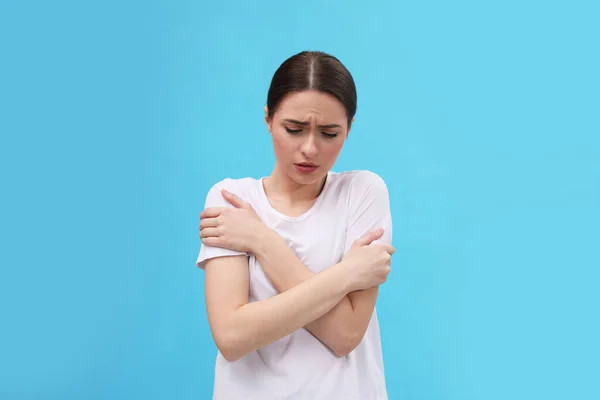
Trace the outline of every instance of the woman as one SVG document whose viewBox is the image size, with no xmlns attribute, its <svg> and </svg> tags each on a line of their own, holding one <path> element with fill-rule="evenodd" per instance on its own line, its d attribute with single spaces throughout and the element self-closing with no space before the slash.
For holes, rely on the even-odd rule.
<svg viewBox="0 0 600 400">
<path fill-rule="evenodd" d="M 210 328 L 219 351 L 215 371 L 214 399 L 234 400 L 239 399 L 349 399 L 372 400 L 387 399 L 378 324 L 375 308 L 379 285 L 385 281 L 390 270 L 392 229 L 387 188 L 380 176 L 368 171 L 331 172 L 332 168 L 349 133 L 356 109 L 356 90 L 352 76 L 336 57 L 320 52 L 302 52 L 286 60 L 273 75 L 265 109 L 265 122 L 272 137 L 276 162 L 271 176 L 262 178 L 226 179 L 218 183 L 209 191 L 199 227 L 202 244 L 196 265 L 205 270 L 205 297 Z"/>
</svg>

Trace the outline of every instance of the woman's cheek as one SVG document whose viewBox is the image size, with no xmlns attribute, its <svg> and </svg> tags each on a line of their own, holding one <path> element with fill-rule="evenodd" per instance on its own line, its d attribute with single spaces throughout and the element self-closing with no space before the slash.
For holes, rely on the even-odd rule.
<svg viewBox="0 0 600 400">
<path fill-rule="evenodd" d="M 339 155 L 340 152 L 342 148 L 342 145 L 338 145 L 331 148 L 327 150 L 327 156 L 328 162 L 332 163 L 333 164 Z"/>
<path fill-rule="evenodd" d="M 288 154 L 289 150 L 285 140 L 280 140 L 282 139 L 277 136 L 273 136 L 273 141 L 274 151 L 276 159 L 281 160 L 283 160 L 288 157 L 287 152 Z"/>
</svg>

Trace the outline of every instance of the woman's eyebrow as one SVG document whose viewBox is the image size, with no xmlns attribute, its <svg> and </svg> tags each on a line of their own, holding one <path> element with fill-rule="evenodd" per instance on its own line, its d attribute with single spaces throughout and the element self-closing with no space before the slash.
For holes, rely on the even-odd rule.
<svg viewBox="0 0 600 400">
<path fill-rule="evenodd" d="M 309 122 L 300 121 L 292 119 L 286 119 L 283 121 L 287 122 L 302 126 L 308 126 L 309 124 Z M 326 125 L 318 125 L 319 128 L 325 128 L 323 129 L 334 128 L 339 128 L 342 126 L 338 124 L 328 124 Z"/>
</svg>

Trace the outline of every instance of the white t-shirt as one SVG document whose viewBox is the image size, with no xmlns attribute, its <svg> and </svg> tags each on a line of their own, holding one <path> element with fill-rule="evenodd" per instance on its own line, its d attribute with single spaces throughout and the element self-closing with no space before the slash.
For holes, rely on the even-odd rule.
<svg viewBox="0 0 600 400">
<path fill-rule="evenodd" d="M 216 363 L 213 400 L 269 400 L 273 399 L 314 400 L 379 400 L 387 398 L 378 319 L 374 311 L 363 340 L 354 351 L 344 357 L 339 357 L 304 328 L 297 331 L 234 362 L 229 362 L 218 352 Z M 306 267 L 317 273 L 340 262 L 356 240 L 369 231 L 384 227 L 385 232 L 379 242 L 392 244 L 392 225 L 387 186 L 379 176 L 369 171 L 362 170 L 338 173 L 329 171 L 323 190 L 310 210 L 298 217 L 289 217 L 275 210 L 268 201 L 261 178 L 226 179 L 213 186 L 207 197 L 205 207 L 232 207 L 221 195 L 220 190 L 224 188 L 251 204 L 264 223 L 283 237 Z M 197 260 L 197 267 L 204 268 L 204 260 L 221 256 L 247 254 L 249 258 L 249 301 L 260 301 L 279 294 L 264 273 L 256 258 L 251 254 L 202 245 Z"/>
</svg>

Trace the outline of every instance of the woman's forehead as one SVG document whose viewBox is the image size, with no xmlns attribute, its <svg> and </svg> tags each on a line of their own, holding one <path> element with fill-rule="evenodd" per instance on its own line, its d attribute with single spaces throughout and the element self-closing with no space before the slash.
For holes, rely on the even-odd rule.
<svg viewBox="0 0 600 400">
<path fill-rule="evenodd" d="M 294 92 L 287 95 L 281 102 L 278 108 L 279 109 L 281 118 L 291 118 L 296 119 L 303 118 L 332 119 L 337 120 L 346 118 L 346 111 L 342 103 L 330 94 L 311 90 L 311 91 Z"/>
</svg>

